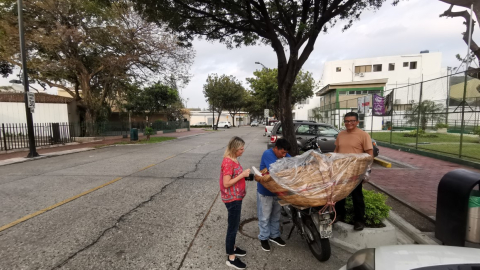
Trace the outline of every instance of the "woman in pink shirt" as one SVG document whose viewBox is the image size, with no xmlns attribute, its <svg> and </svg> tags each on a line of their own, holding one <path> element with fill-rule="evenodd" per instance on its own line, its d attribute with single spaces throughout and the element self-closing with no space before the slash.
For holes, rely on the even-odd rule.
<svg viewBox="0 0 480 270">
<path fill-rule="evenodd" d="M 228 212 L 228 226 L 226 238 L 226 252 L 228 256 L 226 263 L 229 266 L 239 269 L 243 269 L 247 267 L 237 256 L 245 256 L 247 252 L 235 246 L 235 240 L 237 232 L 239 228 L 241 212 L 242 200 L 245 196 L 245 177 L 249 176 L 250 170 L 248 169 L 244 171 L 237 158 L 243 154 L 245 142 L 240 138 L 235 135 L 229 142 L 225 152 L 221 167 L 220 182 L 219 180 L 222 200 L 225 204 Z"/>
</svg>

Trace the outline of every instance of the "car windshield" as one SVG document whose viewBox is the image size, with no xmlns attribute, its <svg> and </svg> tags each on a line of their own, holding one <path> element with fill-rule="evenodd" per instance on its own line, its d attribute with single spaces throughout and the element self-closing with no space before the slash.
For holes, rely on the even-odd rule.
<svg viewBox="0 0 480 270">
<path fill-rule="evenodd" d="M 323 136 L 329 137 L 333 137 L 338 134 L 338 129 L 337 131 L 334 127 L 326 126 L 318 126 L 318 135 Z"/>
</svg>

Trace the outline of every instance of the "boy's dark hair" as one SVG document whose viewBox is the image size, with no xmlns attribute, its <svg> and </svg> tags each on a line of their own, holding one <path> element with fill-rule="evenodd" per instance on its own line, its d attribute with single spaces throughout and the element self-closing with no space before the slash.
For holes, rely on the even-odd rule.
<svg viewBox="0 0 480 270">
<path fill-rule="evenodd" d="M 344 115 L 344 119 L 347 117 L 355 116 L 357 121 L 358 121 L 358 113 L 354 112 L 349 112 Z"/>
<path fill-rule="evenodd" d="M 286 139 L 282 138 L 280 139 L 278 139 L 275 144 L 275 148 L 276 146 L 278 150 L 282 150 L 290 151 L 291 149 L 291 145 Z"/>
</svg>

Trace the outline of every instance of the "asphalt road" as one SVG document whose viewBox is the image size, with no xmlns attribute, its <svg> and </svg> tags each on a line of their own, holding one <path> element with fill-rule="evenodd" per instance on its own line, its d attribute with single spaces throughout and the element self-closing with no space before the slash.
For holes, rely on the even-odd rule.
<svg viewBox="0 0 480 270">
<path fill-rule="evenodd" d="M 266 138 L 262 136 L 264 127 L 242 127 L 150 145 L 125 145 L 108 147 L 91 151 L 55 157 L 0 167 L 0 269 L 227 269 L 224 243 L 227 221 L 227 211 L 219 196 L 219 169 L 225 147 L 231 136 L 238 135 L 246 141 L 246 150 L 240 161 L 243 167 L 259 166 L 261 154 L 266 148 Z M 351 254 L 333 246 L 331 259 L 323 264 L 315 259 L 300 236 L 294 233 L 285 247 L 272 246 L 272 251 L 267 253 L 262 250 L 256 237 L 258 230 L 256 223 L 256 182 L 247 182 L 247 195 L 243 202 L 242 219 L 245 223 L 237 237 L 237 244 L 248 251 L 243 260 L 249 269 L 339 269 Z M 286 238 L 290 224 L 286 225 L 283 233 Z"/>
</svg>

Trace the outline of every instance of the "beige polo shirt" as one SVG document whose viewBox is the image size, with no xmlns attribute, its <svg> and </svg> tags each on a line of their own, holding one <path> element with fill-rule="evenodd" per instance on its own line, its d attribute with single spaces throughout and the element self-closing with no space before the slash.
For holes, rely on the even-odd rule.
<svg viewBox="0 0 480 270">
<path fill-rule="evenodd" d="M 343 153 L 345 154 L 350 153 L 364 153 L 369 150 L 372 150 L 373 148 L 372 142 L 369 134 L 366 132 L 356 127 L 353 131 L 349 132 L 346 130 L 344 130 L 339 133 L 335 142 L 336 148 L 335 153 Z"/>
</svg>

